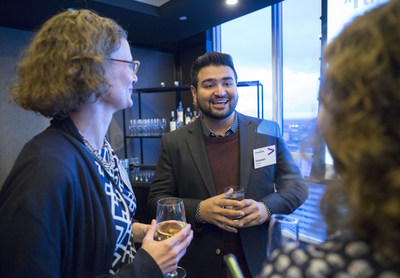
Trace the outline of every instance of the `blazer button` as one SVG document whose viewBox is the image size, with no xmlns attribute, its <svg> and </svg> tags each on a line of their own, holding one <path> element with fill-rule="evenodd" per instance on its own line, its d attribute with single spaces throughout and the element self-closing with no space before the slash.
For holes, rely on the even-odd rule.
<svg viewBox="0 0 400 278">
<path fill-rule="evenodd" d="M 216 255 L 218 255 L 222 252 L 221 251 L 220 249 L 216 249 Z"/>
</svg>

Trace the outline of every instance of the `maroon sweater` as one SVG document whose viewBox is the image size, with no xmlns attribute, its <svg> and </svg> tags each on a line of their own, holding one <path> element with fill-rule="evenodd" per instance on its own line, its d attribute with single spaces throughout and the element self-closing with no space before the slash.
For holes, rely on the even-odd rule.
<svg viewBox="0 0 400 278">
<path fill-rule="evenodd" d="M 208 156 L 209 163 L 211 168 L 216 191 L 217 195 L 223 193 L 226 186 L 240 186 L 240 155 L 239 132 L 223 137 L 210 137 L 204 136 L 204 140 Z M 236 256 L 245 277 L 251 277 L 247 265 L 244 255 L 240 240 L 239 233 L 233 233 L 224 231 L 224 242 L 223 255 L 232 253 Z M 227 277 L 225 264 L 222 268 L 221 277 Z"/>
</svg>

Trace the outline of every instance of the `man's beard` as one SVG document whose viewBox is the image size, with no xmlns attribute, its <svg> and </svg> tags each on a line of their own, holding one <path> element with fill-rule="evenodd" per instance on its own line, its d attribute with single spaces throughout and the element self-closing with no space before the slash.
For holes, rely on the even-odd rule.
<svg viewBox="0 0 400 278">
<path fill-rule="evenodd" d="M 231 105 L 230 104 L 228 111 L 227 111 L 223 113 L 219 113 L 212 109 L 211 106 L 206 107 L 208 106 L 202 104 L 201 102 L 197 102 L 197 105 L 200 110 L 202 113 L 203 114 L 209 118 L 222 120 L 228 117 L 234 112 L 238 102 L 238 97 L 236 97 L 228 100 Z"/>
</svg>

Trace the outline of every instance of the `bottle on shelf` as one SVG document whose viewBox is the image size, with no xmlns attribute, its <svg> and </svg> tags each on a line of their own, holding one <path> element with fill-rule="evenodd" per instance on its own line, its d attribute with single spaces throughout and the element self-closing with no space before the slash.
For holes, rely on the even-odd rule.
<svg viewBox="0 0 400 278">
<path fill-rule="evenodd" d="M 182 105 L 182 101 L 179 101 L 179 104 L 177 108 L 177 127 L 175 128 L 179 129 L 179 128 L 184 126 L 184 114 Z"/>
<path fill-rule="evenodd" d="M 185 124 L 186 125 L 191 123 L 192 121 L 192 114 L 190 108 L 191 107 L 187 107 L 187 109 L 184 116 Z"/>
<path fill-rule="evenodd" d="M 177 129 L 177 121 L 175 115 L 175 111 L 171 111 L 170 127 L 170 132 L 171 132 Z"/>
<path fill-rule="evenodd" d="M 194 122 L 198 117 L 197 111 L 195 110 L 193 111 L 193 115 L 191 121 L 192 122 Z"/>
</svg>

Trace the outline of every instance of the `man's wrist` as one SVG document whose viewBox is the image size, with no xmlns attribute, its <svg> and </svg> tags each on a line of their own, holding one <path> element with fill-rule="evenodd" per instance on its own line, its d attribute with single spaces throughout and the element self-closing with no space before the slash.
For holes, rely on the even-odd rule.
<svg viewBox="0 0 400 278">
<path fill-rule="evenodd" d="M 266 221 L 269 221 L 271 217 L 271 212 L 268 206 L 264 201 L 260 201 L 265 207 L 267 212 L 267 216 L 268 214 Z"/>
<path fill-rule="evenodd" d="M 199 202 L 196 209 L 195 218 L 196 222 L 199 223 L 205 224 L 206 222 L 201 219 L 200 214 L 200 208 L 201 202 Z"/>
</svg>

